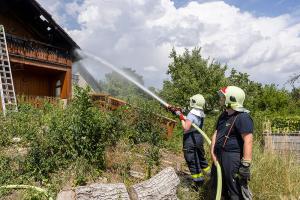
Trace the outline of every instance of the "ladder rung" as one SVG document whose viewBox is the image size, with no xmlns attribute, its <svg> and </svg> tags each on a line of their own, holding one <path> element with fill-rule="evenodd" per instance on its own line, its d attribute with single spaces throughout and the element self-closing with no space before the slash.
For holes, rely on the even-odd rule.
<svg viewBox="0 0 300 200">
<path fill-rule="evenodd" d="M 5 89 L 3 89 L 3 92 L 7 93 L 10 92 L 15 92 L 13 90 Z"/>
<path fill-rule="evenodd" d="M 5 77 L 1 77 L 1 79 L 5 81 L 2 82 L 7 83 L 11 83 L 6 81 L 11 81 L 11 77 L 7 76 Z"/>
<path fill-rule="evenodd" d="M 13 98 L 6 98 L 6 103 L 10 102 L 11 103 L 16 103 L 15 99 Z"/>
<path fill-rule="evenodd" d="M 10 71 L 8 71 L 0 70 L 0 73 L 9 74 L 10 74 Z"/>
<path fill-rule="evenodd" d="M 10 105 L 17 106 L 17 103 L 5 103 L 6 105 Z"/>
<path fill-rule="evenodd" d="M 8 99 L 11 100 L 15 100 L 15 97 L 13 96 L 5 96 L 4 94 L 4 98 L 8 100 Z"/>
<path fill-rule="evenodd" d="M 1 69 L 1 66 L 0 67 L 1 71 L 0 69 L 0 73 L 5 73 L 6 74 L 11 72 L 9 70 L 5 70 Z"/>
<path fill-rule="evenodd" d="M 14 102 L 15 98 L 12 96 L 5 96 L 5 99 L 8 100 L 13 100 Z"/>
<path fill-rule="evenodd" d="M 0 70 L 0 73 L 9 73 L 10 75 L 10 71 Z"/>
<path fill-rule="evenodd" d="M 5 95 L 3 96 L 7 99 L 13 99 L 14 100 L 15 99 L 14 95 Z"/>
<path fill-rule="evenodd" d="M 14 85 L 11 83 L 2 83 L 2 85 L 6 86 L 10 85 Z"/>
</svg>

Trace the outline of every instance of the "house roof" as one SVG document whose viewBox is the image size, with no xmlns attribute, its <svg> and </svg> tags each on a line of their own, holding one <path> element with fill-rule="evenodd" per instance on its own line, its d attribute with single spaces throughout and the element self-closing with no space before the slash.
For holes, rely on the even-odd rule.
<svg viewBox="0 0 300 200">
<path fill-rule="evenodd" d="M 96 80 L 86 68 L 85 68 L 80 62 L 73 66 L 73 74 L 77 74 L 92 88 L 94 92 L 101 92 L 102 90 L 100 83 Z"/>
<path fill-rule="evenodd" d="M 80 48 L 73 39 L 59 26 L 48 12 L 35 0 L 0 0 L 1 7 L 0 11 L 13 16 L 23 23 L 24 26 L 29 26 L 29 28 L 32 32 L 40 37 L 45 42 L 61 47 L 71 49 Z"/>
</svg>

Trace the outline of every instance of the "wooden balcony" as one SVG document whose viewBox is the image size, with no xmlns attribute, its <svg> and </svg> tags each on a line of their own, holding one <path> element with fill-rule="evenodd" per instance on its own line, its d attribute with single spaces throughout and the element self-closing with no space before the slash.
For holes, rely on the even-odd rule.
<svg viewBox="0 0 300 200">
<path fill-rule="evenodd" d="M 55 47 L 50 45 L 35 41 L 31 40 L 27 40 L 13 35 L 7 34 L 6 36 L 8 48 L 8 51 L 11 57 L 21 58 L 21 61 L 25 59 L 34 62 L 46 63 L 51 65 L 65 67 L 69 67 L 73 64 L 72 63 L 70 52 L 66 50 Z"/>
</svg>

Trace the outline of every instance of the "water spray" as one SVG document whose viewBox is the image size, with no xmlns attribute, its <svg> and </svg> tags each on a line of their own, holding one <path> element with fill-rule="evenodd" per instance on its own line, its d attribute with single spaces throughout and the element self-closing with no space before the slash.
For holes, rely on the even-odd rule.
<svg viewBox="0 0 300 200">
<path fill-rule="evenodd" d="M 169 104 L 152 92 L 145 87 L 141 84 L 113 65 L 105 60 L 94 55 L 86 52 L 80 51 L 82 50 L 77 49 L 76 51 L 75 49 L 75 54 L 80 58 L 82 59 L 89 58 L 94 60 L 98 62 L 111 69 L 131 82 L 158 101 L 166 108 L 174 114 L 178 115 L 178 114 L 182 113 L 182 110 Z M 221 200 L 222 182 L 221 168 L 217 160 L 214 163 L 217 169 L 217 179 L 218 177 L 217 187 L 216 200 Z M 196 125 L 193 122 L 192 125 L 205 139 L 209 145 L 211 145 L 211 141 L 207 135 Z"/>
<path fill-rule="evenodd" d="M 131 82 L 133 83 L 145 92 L 160 102 L 163 106 L 167 107 L 169 106 L 168 103 L 167 103 L 152 92 L 149 90 L 144 86 L 125 73 L 124 72 L 105 60 L 91 54 L 86 52 L 84 52 L 80 50 L 76 50 L 76 54 L 77 54 L 82 58 L 90 58 L 108 67 L 119 74 L 127 79 Z"/>
</svg>

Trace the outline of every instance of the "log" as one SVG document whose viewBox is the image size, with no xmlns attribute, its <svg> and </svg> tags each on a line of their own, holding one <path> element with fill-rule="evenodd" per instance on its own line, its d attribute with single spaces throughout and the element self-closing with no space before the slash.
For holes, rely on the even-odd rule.
<svg viewBox="0 0 300 200">
<path fill-rule="evenodd" d="M 76 200 L 108 200 L 106 199 L 113 200 L 130 200 L 129 197 L 128 193 L 124 184 L 120 183 L 114 184 L 102 184 L 96 183 L 88 186 L 81 186 L 76 188 L 75 191 Z"/>
<path fill-rule="evenodd" d="M 132 200 L 154 200 L 152 199 L 159 200 L 176 200 L 178 199 L 176 195 L 177 186 L 179 185 L 180 181 L 175 171 L 172 167 L 168 167 L 161 171 L 161 172 L 154 176 L 150 179 L 140 183 L 132 186 L 129 190 L 129 193 Z"/>
<path fill-rule="evenodd" d="M 75 192 L 71 190 L 63 190 L 59 192 L 56 198 L 56 200 L 75 200 Z"/>
</svg>

